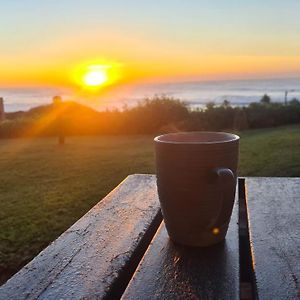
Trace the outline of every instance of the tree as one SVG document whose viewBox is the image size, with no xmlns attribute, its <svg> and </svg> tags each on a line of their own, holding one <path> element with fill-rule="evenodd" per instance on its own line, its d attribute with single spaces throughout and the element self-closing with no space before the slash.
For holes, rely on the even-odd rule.
<svg viewBox="0 0 300 300">
<path fill-rule="evenodd" d="M 271 99 L 270 96 L 269 96 L 266 94 L 264 94 L 260 101 L 262 104 L 270 104 L 271 103 Z"/>
<path fill-rule="evenodd" d="M 226 99 L 225 99 L 222 104 L 221 106 L 225 108 L 227 108 L 231 107 L 230 102 L 231 101 L 229 101 Z"/>
<path fill-rule="evenodd" d="M 214 109 L 215 105 L 216 104 L 212 101 L 207 103 L 206 104 L 206 108 L 207 110 L 211 110 Z"/>
<path fill-rule="evenodd" d="M 289 105 L 294 106 L 299 106 L 300 105 L 300 101 L 296 98 L 293 98 L 290 102 L 289 100 Z"/>
</svg>

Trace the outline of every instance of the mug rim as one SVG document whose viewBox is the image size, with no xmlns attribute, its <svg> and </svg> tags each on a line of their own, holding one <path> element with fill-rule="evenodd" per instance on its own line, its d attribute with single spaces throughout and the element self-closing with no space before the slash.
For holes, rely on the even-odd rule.
<svg viewBox="0 0 300 300">
<path fill-rule="evenodd" d="M 154 140 L 155 142 L 165 144 L 217 144 L 228 143 L 236 141 L 237 141 L 241 138 L 237 135 L 232 133 L 223 132 L 209 131 L 192 131 L 188 132 L 179 132 L 163 134 L 155 137 Z M 203 141 L 183 141 L 177 140 L 179 141 L 171 140 L 162 140 L 163 137 L 173 136 L 177 135 L 181 135 L 185 136 L 187 135 L 191 135 L 191 134 L 208 135 L 212 134 L 216 135 L 225 136 L 229 137 L 229 139 L 225 140 Z"/>
</svg>

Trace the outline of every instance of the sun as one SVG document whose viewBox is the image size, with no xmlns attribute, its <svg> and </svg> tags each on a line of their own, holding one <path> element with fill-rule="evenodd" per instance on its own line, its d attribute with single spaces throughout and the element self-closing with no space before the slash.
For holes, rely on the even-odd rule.
<svg viewBox="0 0 300 300">
<path fill-rule="evenodd" d="M 93 93 L 98 93 L 107 90 L 121 80 L 122 74 L 122 64 L 117 62 L 109 61 L 90 61 L 88 62 L 84 62 L 73 67 L 70 71 L 70 78 L 73 83 L 78 87 L 80 91 L 84 92 Z"/>
<path fill-rule="evenodd" d="M 86 86 L 93 87 L 98 87 L 102 85 L 108 81 L 108 76 L 105 70 L 106 69 L 104 69 L 100 67 L 96 68 L 97 67 L 91 67 L 83 76 L 83 82 Z"/>
</svg>

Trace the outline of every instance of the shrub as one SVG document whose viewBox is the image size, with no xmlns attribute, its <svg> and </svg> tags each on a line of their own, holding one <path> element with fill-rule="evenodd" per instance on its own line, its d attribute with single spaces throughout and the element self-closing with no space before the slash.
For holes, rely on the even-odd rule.
<svg viewBox="0 0 300 300">
<path fill-rule="evenodd" d="M 0 137 L 39 136 L 57 136 L 62 129 L 66 135 L 122 134 L 155 134 L 163 132 L 209 130 L 217 131 L 225 130 L 270 127 L 300 122 L 300 101 L 294 98 L 286 105 L 279 103 L 272 103 L 268 96 L 264 95 L 261 101 L 242 108 L 232 107 L 228 101 L 224 101 L 220 106 L 212 102 L 207 104 L 205 109 L 189 110 L 186 104 L 178 99 L 162 95 L 144 99 L 136 106 L 132 108 L 126 108 L 122 111 L 118 110 L 99 112 L 74 102 L 64 102 L 58 105 L 52 105 L 37 107 L 26 112 L 8 113 L 6 120 L 0 123 Z"/>
</svg>

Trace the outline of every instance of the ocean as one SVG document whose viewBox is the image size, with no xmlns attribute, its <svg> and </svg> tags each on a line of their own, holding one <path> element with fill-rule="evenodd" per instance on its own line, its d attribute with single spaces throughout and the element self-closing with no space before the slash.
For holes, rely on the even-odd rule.
<svg viewBox="0 0 300 300">
<path fill-rule="evenodd" d="M 202 108 L 209 102 L 221 103 L 226 99 L 234 106 L 243 106 L 253 102 L 259 101 L 264 94 L 268 94 L 273 102 L 284 102 L 285 91 L 288 91 L 288 100 L 295 98 L 300 99 L 300 78 L 286 78 L 284 79 L 235 80 L 229 80 L 201 82 L 176 82 L 153 84 L 143 84 L 134 86 L 124 87 L 111 94 L 104 97 L 93 96 L 92 100 L 86 99 L 75 95 L 69 90 L 53 88 L 43 88 L 39 87 L 35 88 L 0 88 L 0 97 L 3 97 L 5 110 L 7 112 L 26 110 L 36 106 L 48 104 L 52 102 L 52 97 L 56 95 L 61 95 L 63 99 L 72 99 L 86 105 L 88 105 L 98 110 L 103 110 L 116 108 L 121 109 L 125 106 L 130 107 L 135 105 L 146 97 L 151 97 L 155 95 L 167 95 L 184 101 L 192 108 Z"/>
</svg>

